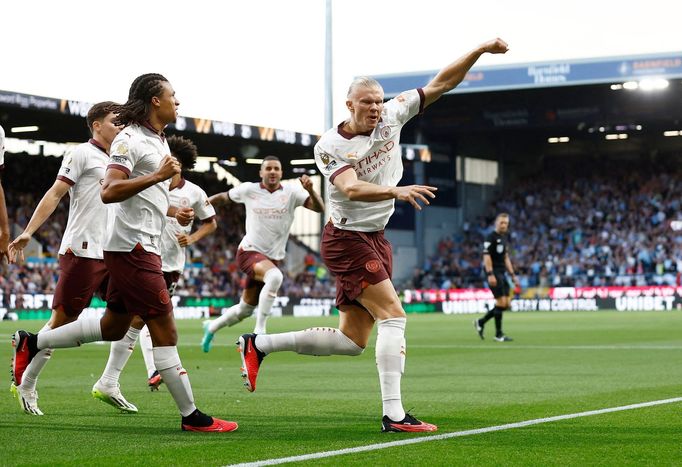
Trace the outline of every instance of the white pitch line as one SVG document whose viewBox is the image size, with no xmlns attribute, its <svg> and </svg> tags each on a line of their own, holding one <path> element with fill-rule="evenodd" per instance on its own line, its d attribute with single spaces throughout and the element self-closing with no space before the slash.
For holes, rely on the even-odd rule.
<svg viewBox="0 0 682 467">
<path fill-rule="evenodd" d="M 640 403 L 622 406 L 542 418 L 483 428 L 406 439 L 384 443 L 380 443 L 336 450 L 279 458 L 230 465 L 226 467 L 257 467 L 318 459 L 343 455 L 377 450 L 426 442 L 442 440 L 518 428 L 570 419 L 590 416 L 654 406 L 682 402 L 682 397 Z"/>
</svg>

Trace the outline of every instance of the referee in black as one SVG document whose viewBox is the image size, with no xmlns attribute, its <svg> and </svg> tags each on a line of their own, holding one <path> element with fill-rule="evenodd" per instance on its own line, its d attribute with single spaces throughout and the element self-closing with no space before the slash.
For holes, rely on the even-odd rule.
<svg viewBox="0 0 682 467">
<path fill-rule="evenodd" d="M 484 339 L 484 326 L 490 319 L 494 318 L 496 331 L 495 340 L 499 342 L 508 342 L 514 340 L 504 334 L 502 330 L 502 321 L 503 311 L 509 309 L 511 301 L 510 292 L 510 286 L 505 273 L 508 272 L 517 288 L 519 287 L 519 281 L 515 274 L 508 252 L 508 244 L 507 235 L 509 227 L 509 214 L 500 212 L 495 219 L 495 229 L 485 240 L 483 246 L 483 257 L 484 269 L 489 287 L 495 298 L 495 307 L 489 310 L 483 318 L 474 320 L 474 326 L 480 338 Z"/>
</svg>

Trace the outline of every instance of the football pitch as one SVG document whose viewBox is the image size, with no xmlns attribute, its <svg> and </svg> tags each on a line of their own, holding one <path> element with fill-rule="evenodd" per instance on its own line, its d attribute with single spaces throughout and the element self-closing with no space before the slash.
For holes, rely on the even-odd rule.
<svg viewBox="0 0 682 467">
<path fill-rule="evenodd" d="M 206 413 L 240 423 L 234 433 L 210 434 L 181 432 L 178 412 L 164 385 L 159 392 L 148 392 L 142 357 L 137 348 L 121 378 L 122 393 L 141 410 L 137 415 L 122 414 L 91 397 L 90 390 L 106 363 L 109 345 L 89 344 L 78 349 L 57 349 L 39 381 L 39 405 L 45 414 L 41 418 L 24 414 L 10 392 L 9 370 L 0 375 L 0 465 L 196 465 L 219 466 L 313 455 L 295 465 L 679 465 L 682 460 L 682 386 L 682 311 L 664 312 L 606 312 L 506 313 L 505 332 L 516 340 L 507 344 L 492 341 L 493 322 L 489 322 L 483 342 L 472 327 L 472 315 L 417 314 L 408 316 L 406 373 L 403 378 L 403 403 L 417 417 L 440 426 L 435 434 L 380 433 L 381 403 L 374 354 L 374 336 L 364 354 L 358 357 L 309 357 L 289 352 L 268 355 L 263 362 L 255 394 L 243 389 L 239 375 L 240 359 L 233 343 L 240 334 L 251 330 L 253 319 L 218 332 L 213 350 L 205 355 L 199 347 L 201 324 L 198 320 L 178 321 L 180 355 L 191 379 L 197 406 Z M 336 326 L 337 318 L 285 318 L 270 319 L 269 332 L 278 332 L 314 326 Z M 35 332 L 43 321 L 0 322 L 0 359 L 10 365 L 10 334 L 20 326 Z"/>
</svg>

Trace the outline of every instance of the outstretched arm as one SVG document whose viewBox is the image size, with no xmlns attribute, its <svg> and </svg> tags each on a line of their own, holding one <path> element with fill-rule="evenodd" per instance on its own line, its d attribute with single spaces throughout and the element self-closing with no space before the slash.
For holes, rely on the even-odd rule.
<svg viewBox="0 0 682 467">
<path fill-rule="evenodd" d="M 10 262 L 16 263 L 18 255 L 23 261 L 23 250 L 29 242 L 32 236 L 55 210 L 63 196 L 69 191 L 69 184 L 61 180 L 56 180 L 52 186 L 45 194 L 40 201 L 23 233 L 8 245 L 8 258 Z"/>
<path fill-rule="evenodd" d="M 509 46 L 501 39 L 497 38 L 486 42 L 479 46 L 445 67 L 423 88 L 425 100 L 424 105 L 425 107 L 436 101 L 444 94 L 453 89 L 463 80 L 467 73 L 476 62 L 482 54 L 487 53 L 498 54 L 507 52 Z"/>
<path fill-rule="evenodd" d="M 421 205 L 417 202 L 418 200 L 427 205 L 431 204 L 426 197 L 435 198 L 436 187 L 419 185 L 401 186 L 393 187 L 373 184 L 364 181 L 358 180 L 355 171 L 351 169 L 339 173 L 334 179 L 333 184 L 347 196 L 352 201 L 374 202 L 392 199 L 396 199 L 409 202 L 418 210 L 422 209 Z"/>
<path fill-rule="evenodd" d="M 215 207 L 220 207 L 225 205 L 231 202 L 231 201 L 228 195 L 228 192 L 223 192 L 221 193 L 215 194 L 208 198 L 209 202 Z"/>
</svg>

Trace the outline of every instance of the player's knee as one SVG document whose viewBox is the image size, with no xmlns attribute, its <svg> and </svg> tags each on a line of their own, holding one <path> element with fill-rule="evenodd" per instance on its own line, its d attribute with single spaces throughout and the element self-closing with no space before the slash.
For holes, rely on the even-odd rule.
<svg viewBox="0 0 682 467">
<path fill-rule="evenodd" d="M 343 355 L 354 356 L 361 355 L 364 351 L 366 344 L 361 346 L 357 344 L 354 340 L 344 334 L 343 332 L 339 331 L 339 339 L 340 343 L 339 347 Z"/>
<path fill-rule="evenodd" d="M 239 304 L 238 314 L 237 315 L 240 320 L 242 320 L 252 315 L 256 307 L 247 303 L 242 300 Z"/>
<path fill-rule="evenodd" d="M 264 278 L 264 282 L 269 290 L 274 291 L 278 290 L 282 284 L 283 280 L 283 275 L 281 271 L 277 268 L 272 268 L 265 273 Z"/>
</svg>

